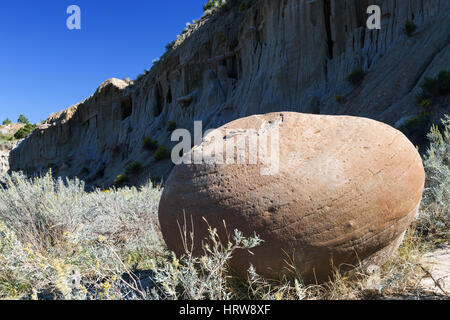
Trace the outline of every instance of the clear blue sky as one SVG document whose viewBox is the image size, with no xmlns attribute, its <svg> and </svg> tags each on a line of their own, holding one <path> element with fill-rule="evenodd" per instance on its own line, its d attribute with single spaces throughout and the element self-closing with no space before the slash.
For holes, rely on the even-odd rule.
<svg viewBox="0 0 450 320">
<path fill-rule="evenodd" d="M 20 113 L 24 114 L 33 122 L 39 122 L 53 113 L 64 109 L 82 100 L 92 94 L 103 81 L 112 77 L 134 79 L 139 74 L 150 68 L 153 60 L 159 58 L 165 50 L 165 45 L 176 38 L 188 22 L 201 17 L 205 0 L 173 0 L 169 1 L 147 0 L 130 0 L 124 1 L 108 0 L 46 0 L 40 1 L 30 0 L 0 1 L 0 123 L 6 118 L 16 121 Z M 66 21 L 69 16 L 66 12 L 68 5 L 78 5 L 81 9 L 81 30 L 67 30 Z"/>
</svg>

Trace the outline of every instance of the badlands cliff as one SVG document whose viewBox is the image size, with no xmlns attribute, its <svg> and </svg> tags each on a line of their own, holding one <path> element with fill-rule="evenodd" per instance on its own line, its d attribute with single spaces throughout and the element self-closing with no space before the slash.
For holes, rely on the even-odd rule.
<svg viewBox="0 0 450 320">
<path fill-rule="evenodd" d="M 371 118 L 398 127 L 421 111 L 416 101 L 416 95 L 424 78 L 436 76 L 441 70 L 449 69 L 450 53 L 450 2 L 446 0 L 258 0 L 248 10 L 240 10 L 239 1 L 233 0 L 215 14 L 204 17 L 180 36 L 173 47 L 144 75 L 133 82 L 111 79 L 102 84 L 92 96 L 80 103 L 52 116 L 15 149 L 11 152 L 10 163 L 12 170 L 23 170 L 33 174 L 51 169 L 59 176 L 78 176 L 91 185 L 107 185 L 131 163 L 137 161 L 143 164 L 142 179 L 154 176 L 167 176 L 172 167 L 170 160 L 156 161 L 151 153 L 142 151 L 142 140 L 148 136 L 169 149 L 173 144 L 166 127 L 169 122 L 175 122 L 178 127 L 192 129 L 194 120 L 202 120 L 204 129 L 216 128 L 235 119 L 254 114 L 282 111 L 337 115 L 345 114 Z M 370 30 L 366 28 L 367 6 L 377 4 L 382 8 L 382 30 Z M 360 67 L 366 74 L 361 83 L 356 85 L 348 82 L 346 77 Z M 418 29 L 409 36 L 404 33 L 405 21 L 413 21 Z"/>
</svg>

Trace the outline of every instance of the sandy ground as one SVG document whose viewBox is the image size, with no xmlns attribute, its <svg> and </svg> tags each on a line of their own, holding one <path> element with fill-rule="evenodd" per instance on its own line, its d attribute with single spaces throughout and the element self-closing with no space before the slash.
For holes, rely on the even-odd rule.
<svg viewBox="0 0 450 320">
<path fill-rule="evenodd" d="M 429 291 L 438 295 L 447 295 L 450 299 L 450 244 L 446 244 L 441 246 L 432 252 L 429 253 L 424 256 L 424 267 L 428 270 L 430 274 L 422 280 L 421 284 L 425 291 Z"/>
</svg>

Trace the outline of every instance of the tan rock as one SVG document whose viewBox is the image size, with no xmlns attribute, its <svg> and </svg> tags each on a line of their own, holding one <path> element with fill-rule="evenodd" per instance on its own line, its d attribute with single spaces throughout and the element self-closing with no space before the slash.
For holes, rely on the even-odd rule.
<svg viewBox="0 0 450 320">
<path fill-rule="evenodd" d="M 225 239 L 224 220 L 228 231 L 239 229 L 247 236 L 257 233 L 266 243 L 253 250 L 254 256 L 240 251 L 233 259 L 233 267 L 239 272 L 244 273 L 252 262 L 258 273 L 268 277 L 277 277 L 282 273 L 288 272 L 288 261 L 300 271 L 306 282 L 327 280 L 332 270 L 330 262 L 335 266 L 345 265 L 357 265 L 360 261 L 366 264 L 381 264 L 397 249 L 407 228 L 416 216 L 424 186 L 425 174 L 420 156 L 409 140 L 400 132 L 385 124 L 369 119 L 344 116 L 323 116 L 284 112 L 250 117 L 237 120 L 219 129 L 220 134 L 227 140 L 225 129 L 240 132 L 244 129 L 279 128 L 279 173 L 272 175 L 261 175 L 261 162 L 256 165 L 248 164 L 210 165 L 204 164 L 176 166 L 170 175 L 160 203 L 159 216 L 163 236 L 169 248 L 179 255 L 184 253 L 178 225 L 183 226 L 186 217 L 187 230 L 191 231 L 191 218 L 194 228 L 195 240 L 194 248 L 196 254 L 200 253 L 200 243 L 207 235 L 207 226 L 203 218 L 212 226 L 218 228 L 221 238 Z M 216 143 L 219 139 L 204 143 L 205 146 Z"/>
</svg>

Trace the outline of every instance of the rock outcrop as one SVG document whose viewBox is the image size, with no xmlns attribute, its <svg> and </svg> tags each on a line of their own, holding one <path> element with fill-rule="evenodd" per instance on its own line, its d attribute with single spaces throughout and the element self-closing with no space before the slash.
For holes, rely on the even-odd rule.
<svg viewBox="0 0 450 320">
<path fill-rule="evenodd" d="M 212 15 L 204 17 L 180 36 L 173 47 L 145 74 L 132 83 L 115 80 L 108 81 L 88 99 L 64 112 L 51 118 L 11 153 L 10 165 L 13 170 L 24 170 L 31 175 L 52 166 L 54 174 L 62 176 L 78 176 L 92 185 L 107 185 L 133 161 L 140 161 L 144 167 L 141 177 L 135 177 L 136 183 L 151 176 L 167 176 L 171 168 L 171 161 L 155 162 L 152 154 L 141 152 L 142 139 L 149 137 L 168 147 L 172 146 L 166 126 L 169 121 L 176 121 L 178 127 L 193 129 L 193 120 L 202 120 L 205 129 L 216 128 L 235 119 L 251 115 L 279 111 L 290 111 L 319 114 L 364 116 L 397 126 L 404 124 L 410 117 L 419 114 L 421 108 L 416 101 L 416 94 L 423 79 L 449 67 L 450 2 L 446 0 L 316 0 L 258 0 L 247 10 L 240 10 L 238 0 L 230 0 L 228 4 Z M 382 30 L 366 29 L 367 7 L 376 3 L 382 7 Z M 354 85 L 347 81 L 347 76 L 359 67 L 367 73 L 360 84 Z M 403 30 L 408 19 L 417 24 L 417 30 L 408 37 Z"/>
<path fill-rule="evenodd" d="M 12 123 L 7 125 L 1 125 L 0 128 L 0 174 L 8 172 L 9 168 L 9 163 L 10 151 L 18 145 L 20 141 L 14 140 L 12 138 L 16 132 L 24 126 L 24 124 L 18 123 Z"/>
<path fill-rule="evenodd" d="M 4 142 L 0 142 L 0 174 L 6 173 L 8 172 L 10 168 L 9 163 L 10 154 L 11 150 L 15 148 L 19 143 L 19 141 L 14 141 L 8 142 L 10 141 L 6 141 Z"/>
<path fill-rule="evenodd" d="M 201 243 L 208 235 L 208 225 L 218 229 L 222 241 L 229 241 L 223 222 L 229 231 L 239 229 L 247 236 L 257 233 L 265 242 L 262 246 L 253 250 L 254 256 L 241 251 L 232 261 L 237 271 L 245 274 L 251 262 L 259 273 L 267 277 L 276 277 L 289 266 L 284 262 L 291 260 L 306 281 L 327 281 L 334 268 L 342 265 L 375 264 L 384 263 L 397 249 L 407 228 L 416 216 L 424 187 L 425 175 L 420 155 L 408 139 L 400 132 L 385 124 L 364 118 L 311 115 L 285 112 L 251 117 L 237 120 L 218 129 L 199 148 L 206 150 L 233 150 L 233 155 L 218 151 L 213 155 L 224 163 L 182 164 L 174 168 L 167 182 L 159 207 L 159 218 L 164 238 L 169 248 L 179 255 L 185 253 L 179 226 L 186 226 L 187 234 L 194 233 L 194 253 L 203 254 Z M 263 144 L 278 145 L 273 139 L 263 139 L 258 146 L 247 139 L 246 145 L 238 143 L 236 138 L 252 132 L 262 135 L 274 136 L 275 130 L 279 136 L 279 148 L 270 148 L 270 155 L 264 157 L 261 151 L 258 156 L 260 161 L 250 162 L 250 157 L 257 154 Z M 232 148 L 218 148 L 230 140 L 238 147 L 239 153 Z M 275 161 L 280 162 L 273 171 L 260 171 Z M 235 157 L 234 164 L 225 164 L 226 159 Z"/>
<path fill-rule="evenodd" d="M 9 170 L 9 154 L 11 149 L 9 148 L 9 144 L 4 143 L 0 143 L 0 174 L 5 173 Z"/>
</svg>

